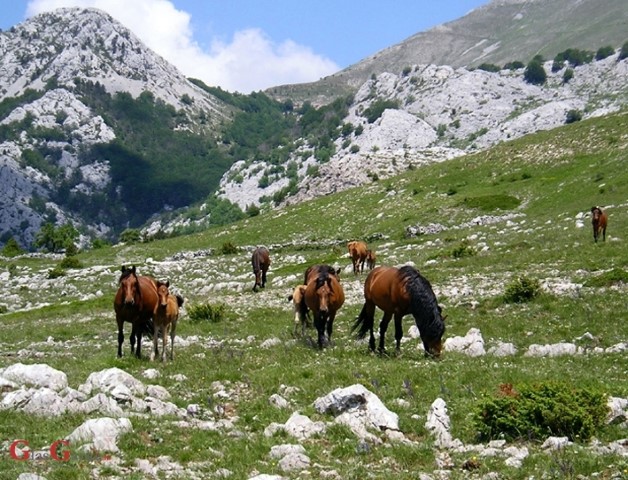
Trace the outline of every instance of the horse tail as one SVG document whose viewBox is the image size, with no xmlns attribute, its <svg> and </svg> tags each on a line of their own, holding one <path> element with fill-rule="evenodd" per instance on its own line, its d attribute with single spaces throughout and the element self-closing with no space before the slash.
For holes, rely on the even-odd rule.
<svg viewBox="0 0 628 480">
<path fill-rule="evenodd" d="M 359 328 L 357 335 L 357 339 L 363 339 L 366 335 L 366 333 L 373 329 L 374 321 L 374 316 L 369 316 L 367 313 L 367 307 L 366 302 L 362 309 L 351 330 L 353 332 Z"/>
<path fill-rule="evenodd" d="M 176 298 L 178 306 L 179 307 L 181 307 L 182 306 L 184 302 L 184 298 L 181 295 L 177 294 L 176 293 Z"/>
<path fill-rule="evenodd" d="M 143 334 L 148 335 L 146 336 L 152 337 L 154 334 L 154 325 L 153 320 L 152 318 L 148 318 L 143 323 L 142 330 Z"/>
<path fill-rule="evenodd" d="M 289 302 L 293 300 L 294 296 L 293 298 L 293 294 L 290 294 L 287 299 Z"/>
</svg>

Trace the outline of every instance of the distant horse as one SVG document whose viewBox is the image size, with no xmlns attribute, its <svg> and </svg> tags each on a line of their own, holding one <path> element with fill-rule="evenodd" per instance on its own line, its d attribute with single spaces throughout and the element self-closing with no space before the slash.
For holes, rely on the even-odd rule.
<svg viewBox="0 0 628 480">
<path fill-rule="evenodd" d="M 368 248 L 366 243 L 362 241 L 352 241 L 347 243 L 347 247 L 351 258 L 353 266 L 353 273 L 356 274 L 363 272 L 364 266 L 365 260 L 366 262 Z"/>
<path fill-rule="evenodd" d="M 158 338 L 160 331 L 162 338 L 162 351 L 160 356 L 161 362 L 165 359 L 168 340 L 168 334 L 170 334 L 171 343 L 170 354 L 170 360 L 174 360 L 174 341 L 179 313 L 179 308 L 183 305 L 184 301 L 183 296 L 170 294 L 169 289 L 169 281 L 163 282 L 157 281 L 157 292 L 159 300 L 155 308 L 154 317 L 153 352 L 150 359 L 154 362 L 155 356 L 159 356 L 158 343 Z"/>
<path fill-rule="evenodd" d="M 307 285 L 299 285 L 294 288 L 293 293 L 288 296 L 288 301 L 293 301 L 294 317 L 294 336 L 296 336 L 299 324 L 301 327 L 301 335 L 305 336 L 306 327 L 308 327 L 310 323 L 309 316 L 309 309 L 308 309 L 304 299 L 306 289 Z"/>
<path fill-rule="evenodd" d="M 373 332 L 375 308 L 378 307 L 385 312 L 380 325 L 379 352 L 384 353 L 385 333 L 392 316 L 394 315 L 395 327 L 396 349 L 399 353 L 402 334 L 402 317 L 411 313 L 414 317 L 422 339 L 426 354 L 439 357 L 442 350 L 442 339 L 445 329 L 444 319 L 441 315 L 441 310 L 430 283 L 414 268 L 410 266 L 404 266 L 400 268 L 380 266 L 371 271 L 365 280 L 364 291 L 365 303 L 352 329 L 354 331 L 359 328 L 358 338 L 364 338 L 367 332 L 370 332 L 369 346 L 371 351 L 375 351 L 375 340 Z"/>
<path fill-rule="evenodd" d="M 308 269 L 306 273 L 306 288 L 304 298 L 305 304 L 313 313 L 314 323 L 317 329 L 318 335 L 318 344 L 319 348 L 323 348 L 326 331 L 328 341 L 331 341 L 334 319 L 339 308 L 343 305 L 345 298 L 343 289 L 338 279 L 338 273 L 334 268 L 327 265 L 317 265 Z"/>
<path fill-rule="evenodd" d="M 607 213 L 602 210 L 599 206 L 595 206 L 591 208 L 592 220 L 593 234 L 596 244 L 601 232 L 602 234 L 603 241 L 605 241 L 605 237 L 608 219 Z"/>
<path fill-rule="evenodd" d="M 141 359 L 141 342 L 143 333 L 152 333 L 153 329 L 152 319 L 158 300 L 156 281 L 152 277 L 137 275 L 135 265 L 130 268 L 122 266 L 118 289 L 114 301 L 114 308 L 118 329 L 118 357 L 122 357 L 122 344 L 124 340 L 123 327 L 124 322 L 129 322 L 133 325 L 130 338 L 131 352 Z M 137 338 L 137 349 L 135 349 L 135 342 Z"/>
<path fill-rule="evenodd" d="M 376 260 L 376 255 L 374 251 L 375 250 L 369 249 L 367 252 L 366 262 L 368 270 L 372 270 L 375 268 Z"/>
<path fill-rule="evenodd" d="M 253 289 L 254 293 L 258 291 L 258 286 L 265 289 L 266 279 L 267 279 L 266 275 L 271 263 L 269 252 L 267 248 L 263 247 L 257 247 L 252 254 L 252 265 L 255 278 L 255 283 Z"/>
</svg>

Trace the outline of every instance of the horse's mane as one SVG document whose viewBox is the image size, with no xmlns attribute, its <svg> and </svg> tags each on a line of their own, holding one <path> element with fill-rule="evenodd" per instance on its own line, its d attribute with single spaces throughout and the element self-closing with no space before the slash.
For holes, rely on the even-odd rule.
<svg viewBox="0 0 628 480">
<path fill-rule="evenodd" d="M 438 304 L 436 297 L 432 289 L 430 282 L 424 277 L 414 268 L 410 266 L 404 266 L 399 269 L 399 273 L 406 286 L 406 290 L 410 297 L 410 303 L 411 311 L 416 321 L 422 336 L 433 338 L 441 338 L 445 330 L 445 325 L 441 315 L 441 309 Z M 421 326 L 417 323 L 421 320 Z"/>
<path fill-rule="evenodd" d="M 137 276 L 136 272 L 134 268 L 129 268 L 123 267 L 122 270 L 122 272 L 119 278 L 119 282 L 120 282 L 131 275 L 133 275 Z"/>
</svg>

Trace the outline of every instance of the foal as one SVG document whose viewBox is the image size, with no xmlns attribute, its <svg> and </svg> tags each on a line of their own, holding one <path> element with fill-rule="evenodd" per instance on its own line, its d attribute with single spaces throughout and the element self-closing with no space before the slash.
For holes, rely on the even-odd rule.
<svg viewBox="0 0 628 480">
<path fill-rule="evenodd" d="M 157 281 L 157 291 L 159 300 L 155 308 L 154 317 L 153 352 L 150 359 L 154 362 L 155 356 L 159 356 L 158 343 L 159 334 L 161 331 L 162 343 L 161 362 L 165 360 L 168 338 L 168 333 L 170 333 L 171 342 L 170 355 L 171 362 L 174 357 L 174 340 L 179 313 L 179 308 L 184 304 L 184 299 L 179 295 L 173 295 L 169 293 L 169 281 L 163 282 Z"/>
<path fill-rule="evenodd" d="M 293 294 L 289 295 L 288 300 L 293 302 L 294 316 L 294 330 L 293 335 L 296 336 L 299 325 L 301 326 L 301 335 L 305 337 L 306 327 L 310 326 L 311 320 L 310 322 L 309 310 L 305 303 L 304 298 L 307 285 L 299 285 L 294 288 Z"/>
</svg>

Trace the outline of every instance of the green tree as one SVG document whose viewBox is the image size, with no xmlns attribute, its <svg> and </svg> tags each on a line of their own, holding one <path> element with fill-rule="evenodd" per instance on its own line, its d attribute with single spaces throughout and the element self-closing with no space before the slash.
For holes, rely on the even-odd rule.
<svg viewBox="0 0 628 480">
<path fill-rule="evenodd" d="M 0 253 L 6 257 L 13 257 L 22 254 L 24 252 L 16 240 L 11 236 L 6 242 Z"/>
<path fill-rule="evenodd" d="M 546 82 L 547 76 L 541 61 L 534 59 L 529 62 L 524 72 L 524 80 L 528 83 L 538 85 L 542 85 Z"/>
<path fill-rule="evenodd" d="M 573 78 L 574 74 L 574 73 L 573 69 L 569 68 L 567 68 L 564 73 L 563 76 L 563 83 L 567 83 Z"/>
<path fill-rule="evenodd" d="M 68 223 L 57 228 L 51 223 L 49 222 L 44 224 L 40 230 L 36 235 L 34 245 L 37 248 L 42 248 L 43 250 L 55 253 L 71 247 L 78 238 L 79 234 L 77 230 L 72 225 Z"/>
</svg>

